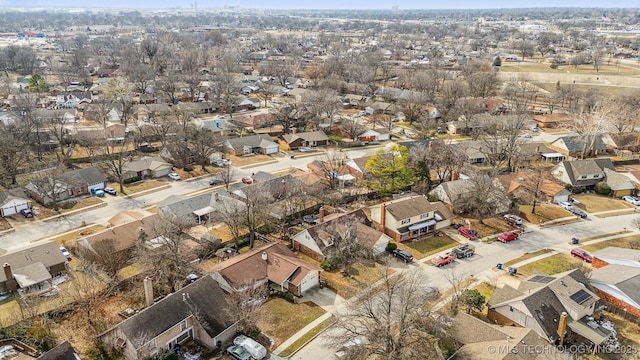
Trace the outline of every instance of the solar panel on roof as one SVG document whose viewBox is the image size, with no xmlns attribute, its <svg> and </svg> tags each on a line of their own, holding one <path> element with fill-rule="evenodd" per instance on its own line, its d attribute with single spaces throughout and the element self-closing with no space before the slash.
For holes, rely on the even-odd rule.
<svg viewBox="0 0 640 360">
<path fill-rule="evenodd" d="M 545 276 L 537 275 L 533 277 L 528 281 L 542 283 L 548 283 L 554 280 L 556 278 Z"/>
<path fill-rule="evenodd" d="M 584 290 L 580 290 L 569 297 L 578 304 L 582 304 L 586 301 L 592 297 L 591 294 L 588 293 Z"/>
</svg>

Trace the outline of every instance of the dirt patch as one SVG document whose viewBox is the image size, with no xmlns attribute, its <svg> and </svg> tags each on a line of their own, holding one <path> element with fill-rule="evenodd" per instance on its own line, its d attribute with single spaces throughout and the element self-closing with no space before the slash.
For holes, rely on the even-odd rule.
<svg viewBox="0 0 640 360">
<path fill-rule="evenodd" d="M 357 263 L 351 266 L 348 277 L 339 270 L 325 271 L 322 274 L 322 278 L 325 282 L 327 287 L 331 288 L 339 295 L 346 299 L 350 298 L 368 286 L 381 278 L 385 267 L 382 265 L 375 262 L 370 263 Z"/>
<path fill-rule="evenodd" d="M 12 227 L 8 221 L 4 218 L 0 218 L 0 231 L 3 231 L 11 229 Z M 22 216 L 21 214 L 20 216 Z"/>
<path fill-rule="evenodd" d="M 511 225 L 501 218 L 490 218 L 484 219 L 482 224 L 476 219 L 464 218 L 460 218 L 455 221 L 461 224 L 474 230 L 478 231 L 478 237 L 481 238 L 502 233 L 509 230 L 514 229 Z"/>
</svg>

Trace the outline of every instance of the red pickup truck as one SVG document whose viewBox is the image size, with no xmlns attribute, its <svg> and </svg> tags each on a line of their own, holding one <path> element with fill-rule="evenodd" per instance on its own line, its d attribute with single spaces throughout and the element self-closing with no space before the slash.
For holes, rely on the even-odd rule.
<svg viewBox="0 0 640 360">
<path fill-rule="evenodd" d="M 457 229 L 459 234 L 466 238 L 470 240 L 476 240 L 477 236 L 477 233 L 474 231 L 467 228 L 463 226 L 462 226 Z"/>
</svg>

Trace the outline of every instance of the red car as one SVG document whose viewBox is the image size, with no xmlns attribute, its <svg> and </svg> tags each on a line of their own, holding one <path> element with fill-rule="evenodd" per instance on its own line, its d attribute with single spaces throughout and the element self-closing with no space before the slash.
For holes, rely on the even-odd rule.
<svg viewBox="0 0 640 360">
<path fill-rule="evenodd" d="M 476 240 L 477 236 L 477 233 L 463 226 L 462 226 L 458 228 L 458 233 L 464 237 L 470 240 Z"/>
<path fill-rule="evenodd" d="M 583 249 L 577 248 L 571 250 L 570 254 L 575 257 L 579 258 L 586 262 L 591 263 L 592 263 L 593 257 L 585 251 Z"/>
<path fill-rule="evenodd" d="M 514 232 L 508 231 L 510 232 L 506 232 L 499 236 L 498 239 L 499 241 L 504 243 L 512 241 L 519 238 L 519 234 Z"/>
<path fill-rule="evenodd" d="M 253 179 L 249 177 L 242 177 L 241 181 L 245 184 L 251 184 L 253 183 Z"/>
<path fill-rule="evenodd" d="M 448 264 L 454 261 L 456 258 L 455 254 L 451 253 L 444 253 L 446 254 L 441 254 L 432 259 L 432 264 L 433 264 L 438 267 L 440 267 Z"/>
</svg>

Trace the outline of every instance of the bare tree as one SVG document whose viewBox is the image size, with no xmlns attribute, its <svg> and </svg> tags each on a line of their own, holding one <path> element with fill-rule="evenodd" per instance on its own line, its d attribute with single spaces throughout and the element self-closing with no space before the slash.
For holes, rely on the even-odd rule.
<svg viewBox="0 0 640 360">
<path fill-rule="evenodd" d="M 2 123 L 0 125 L 0 173 L 2 178 L 10 178 L 12 186 L 17 183 L 17 177 L 21 172 L 28 155 L 28 149 L 17 151 L 15 150 L 21 148 L 24 143 L 19 138 L 19 128 L 13 124 L 6 125 Z"/>
<path fill-rule="evenodd" d="M 320 160 L 315 163 L 320 165 L 320 170 L 322 177 L 324 181 L 331 190 L 335 190 L 339 186 L 339 181 L 338 176 L 340 176 L 347 168 L 345 164 L 346 156 L 342 153 L 334 151 L 327 151 Z"/>
<path fill-rule="evenodd" d="M 268 297 L 269 291 L 267 284 L 258 284 L 254 282 L 242 285 L 240 289 L 236 289 L 230 293 L 227 297 L 230 307 L 231 315 L 239 319 L 238 328 L 239 332 L 247 334 L 257 331 L 258 311 Z"/>
<path fill-rule="evenodd" d="M 244 223 L 249 232 L 250 239 L 249 244 L 250 248 L 253 248 L 258 228 L 264 225 L 270 213 L 268 205 L 274 202 L 271 193 L 263 184 L 257 183 L 256 184 L 250 185 L 242 189 L 243 197 L 241 201 L 244 203 L 243 215 Z"/>
<path fill-rule="evenodd" d="M 469 213 L 482 224 L 484 219 L 489 216 L 494 215 L 501 207 L 510 202 L 504 190 L 495 177 L 495 173 L 490 175 L 475 175 L 468 180 L 467 191 L 459 196 L 455 201 L 455 207 Z"/>
<path fill-rule="evenodd" d="M 244 234 L 246 229 L 245 224 L 245 215 L 244 215 L 246 207 L 244 203 L 233 198 L 224 196 L 219 198 L 223 205 L 218 215 L 219 215 L 221 220 L 227 227 L 237 248 L 239 248 L 240 237 Z"/>
<path fill-rule="evenodd" d="M 429 151 L 429 156 L 430 160 L 429 167 L 435 171 L 439 181 L 442 182 L 449 180 L 453 173 L 458 173 L 461 171 L 466 159 L 465 153 L 463 151 L 460 147 L 452 144 L 448 144 L 444 141 L 439 139 L 434 139 L 431 143 L 431 148 Z"/>
<path fill-rule="evenodd" d="M 59 205 L 60 201 L 64 200 L 66 195 L 73 184 L 70 184 L 69 181 L 65 175 L 66 171 L 66 166 L 59 164 L 36 174 L 36 178 L 33 182 L 38 192 L 44 201 L 44 205 L 51 205 L 55 211 L 59 211 Z"/>
<path fill-rule="evenodd" d="M 93 312 L 116 288 L 115 273 L 112 274 L 107 278 L 101 275 L 100 266 L 96 263 L 85 260 L 79 260 L 80 264 L 75 265 L 79 268 L 79 273 L 75 278 L 72 285 L 72 295 L 75 299 L 80 311 L 85 315 L 88 324 L 92 326 L 95 315 Z M 103 254 L 108 257 L 112 254 Z"/>
<path fill-rule="evenodd" d="M 325 260 L 333 266 L 341 268 L 341 271 L 346 274 L 350 274 L 350 265 L 371 257 L 371 252 L 367 250 L 362 238 L 363 233 L 358 231 L 360 226 L 364 226 L 358 218 L 352 215 L 345 215 L 340 218 L 333 221 L 322 229 L 326 231 L 330 238 L 326 239 L 332 243 L 326 250 L 326 256 Z"/>
<path fill-rule="evenodd" d="M 106 239 L 96 242 L 91 245 L 91 250 L 86 250 L 82 252 L 84 258 L 94 263 L 111 277 L 115 277 L 116 273 L 129 262 L 131 254 L 127 250 L 118 249 L 116 239 Z"/>
<path fill-rule="evenodd" d="M 450 285 L 452 290 L 452 299 L 450 305 L 450 309 L 453 314 L 457 313 L 459 306 L 460 299 L 465 289 L 465 281 L 468 277 L 468 274 L 452 269 L 448 269 L 444 276 L 447 281 Z"/>
<path fill-rule="evenodd" d="M 345 349 L 345 359 L 368 359 L 372 357 L 391 360 L 414 359 L 444 359 L 444 355 L 438 345 L 438 335 L 444 324 L 431 318 L 431 308 L 425 305 L 424 290 L 428 285 L 425 277 L 419 272 L 403 272 L 393 277 L 389 268 L 384 268 L 382 275 L 380 286 L 366 289 L 354 300 L 349 302 L 344 310 L 336 312 L 336 335 L 329 338 L 336 345 L 344 343 L 345 339 L 361 339 L 363 344 Z"/>
<path fill-rule="evenodd" d="M 570 125 L 572 129 L 583 137 L 584 141 L 581 157 L 583 158 L 595 155 L 597 141 L 599 136 L 604 132 L 608 125 L 609 119 L 613 113 L 612 103 L 604 102 L 603 103 L 596 105 L 593 110 L 583 108 L 576 112 L 570 113 Z"/>
</svg>

